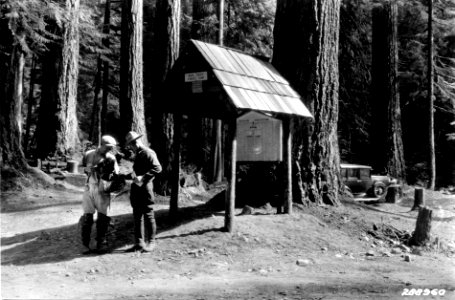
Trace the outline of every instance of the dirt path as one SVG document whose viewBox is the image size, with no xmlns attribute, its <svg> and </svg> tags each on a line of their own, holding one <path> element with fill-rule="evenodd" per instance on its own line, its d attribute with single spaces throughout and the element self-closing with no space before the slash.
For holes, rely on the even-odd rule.
<svg viewBox="0 0 455 300">
<path fill-rule="evenodd" d="M 158 228 L 158 246 L 152 254 L 130 254 L 122 251 L 132 244 L 133 229 L 130 205 L 126 196 L 116 198 L 111 208 L 114 224 L 110 231 L 109 240 L 115 250 L 110 254 L 81 256 L 78 235 L 78 220 L 80 216 L 80 190 L 49 190 L 25 190 L 19 194 L 2 194 L 1 235 L 1 294 L 4 299 L 231 299 L 402 299 L 405 289 L 437 289 L 446 293 L 442 296 L 418 297 L 436 299 L 455 299 L 455 269 L 454 252 L 447 246 L 444 251 L 434 249 L 415 254 L 399 251 L 392 252 L 392 247 L 365 234 L 372 224 L 389 224 L 401 229 L 414 230 L 416 213 L 409 211 L 409 201 L 404 200 L 397 204 L 366 205 L 359 203 L 347 203 L 341 208 L 324 207 L 297 209 L 292 216 L 271 214 L 259 210 L 257 215 L 238 216 L 235 220 L 236 233 L 230 234 L 220 231 L 224 223 L 224 214 L 207 208 L 201 201 L 184 201 L 180 223 L 169 224 L 166 217 L 168 205 L 164 203 L 156 205 Z M 436 199 L 430 203 L 435 209 L 434 233 L 448 245 L 455 240 L 455 196 Z M 404 261 L 405 255 L 410 255 L 411 262 Z"/>
</svg>

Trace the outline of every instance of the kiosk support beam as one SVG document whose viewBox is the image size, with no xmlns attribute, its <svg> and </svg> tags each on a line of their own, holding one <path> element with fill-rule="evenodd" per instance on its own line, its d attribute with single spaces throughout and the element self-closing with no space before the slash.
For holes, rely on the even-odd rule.
<svg viewBox="0 0 455 300">
<path fill-rule="evenodd" d="M 225 230 L 228 232 L 233 232 L 234 228 L 235 202 L 236 178 L 236 172 L 237 150 L 237 121 L 234 117 L 229 123 L 230 134 L 229 135 L 231 146 L 229 158 L 230 159 L 228 181 L 228 188 L 226 194 L 225 217 Z"/>
<path fill-rule="evenodd" d="M 170 218 L 174 220 L 176 219 L 178 212 L 178 203 L 180 184 L 179 185 L 180 179 L 180 168 L 181 158 L 180 154 L 181 142 L 181 120 L 182 116 L 179 114 L 174 114 L 174 159 L 172 163 L 171 184 L 171 193 L 169 213 Z"/>
<path fill-rule="evenodd" d="M 292 201 L 293 203 L 292 194 L 292 133 L 291 135 L 292 127 L 291 128 L 292 123 L 290 117 L 285 117 L 283 121 L 283 157 L 285 169 L 284 179 L 285 183 L 284 192 L 284 213 L 288 214 L 292 214 Z"/>
</svg>

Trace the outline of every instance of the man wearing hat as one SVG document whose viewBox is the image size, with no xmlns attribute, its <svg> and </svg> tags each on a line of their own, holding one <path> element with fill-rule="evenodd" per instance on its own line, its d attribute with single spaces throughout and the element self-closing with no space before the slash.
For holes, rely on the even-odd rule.
<svg viewBox="0 0 455 300">
<path fill-rule="evenodd" d="M 110 200 L 109 182 L 119 171 L 119 167 L 115 156 L 111 151 L 115 149 L 117 142 L 112 136 L 104 135 L 101 139 L 101 144 L 98 148 L 87 151 L 84 155 L 82 165 L 86 168 L 84 170 L 88 177 L 82 201 L 83 215 L 81 218 L 81 231 L 82 243 L 86 249 L 83 253 L 88 254 L 92 252 L 90 248 L 91 235 L 91 231 L 94 220 L 93 215 L 97 210 L 96 230 L 96 238 L 97 242 L 96 253 L 105 253 L 109 251 L 106 238 L 107 230 L 111 219 L 107 216 L 107 211 L 110 204 Z"/>
<path fill-rule="evenodd" d="M 133 209 L 134 225 L 134 233 L 135 243 L 133 247 L 127 250 L 127 252 L 139 251 L 142 252 L 150 252 L 155 246 L 156 225 L 153 208 L 154 201 L 153 180 L 156 174 L 162 172 L 162 167 L 155 152 L 151 149 L 143 144 L 140 139 L 143 136 L 131 130 L 126 136 L 125 141 L 126 147 L 131 148 L 135 153 L 132 177 L 133 181 L 130 192 L 130 201 Z"/>
</svg>

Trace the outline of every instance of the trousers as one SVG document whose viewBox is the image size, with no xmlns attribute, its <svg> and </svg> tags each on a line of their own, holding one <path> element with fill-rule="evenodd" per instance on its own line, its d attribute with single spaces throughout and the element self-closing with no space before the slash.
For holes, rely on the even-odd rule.
<svg viewBox="0 0 455 300">
<path fill-rule="evenodd" d="M 130 195 L 130 201 L 133 211 L 135 244 L 144 247 L 155 239 L 156 233 L 156 224 L 153 206 L 154 202 L 153 183 L 154 182 L 150 181 L 148 183 L 141 186 L 139 186 L 133 183 L 131 186 Z"/>
<path fill-rule="evenodd" d="M 99 183 L 93 182 L 89 182 L 86 186 L 83 196 L 82 202 L 82 206 L 84 214 L 88 213 L 92 214 L 96 211 L 105 215 L 107 215 L 107 210 L 110 204 L 110 193 L 106 193 L 103 188 Z"/>
</svg>

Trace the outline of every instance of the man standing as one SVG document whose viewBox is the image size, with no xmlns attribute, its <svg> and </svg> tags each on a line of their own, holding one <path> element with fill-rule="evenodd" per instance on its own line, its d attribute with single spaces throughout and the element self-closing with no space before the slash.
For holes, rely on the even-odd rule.
<svg viewBox="0 0 455 300">
<path fill-rule="evenodd" d="M 113 137 L 105 134 L 101 139 L 101 144 L 98 148 L 87 151 L 84 155 L 82 165 L 86 168 L 84 170 L 88 177 L 82 201 L 83 215 L 81 218 L 81 231 L 82 243 L 86 248 L 83 254 L 89 254 L 93 252 L 90 248 L 91 234 L 91 229 L 94 221 L 93 216 L 96 211 L 98 212 L 96 223 L 97 232 L 96 239 L 97 241 L 96 252 L 101 254 L 109 251 L 106 238 L 107 230 L 111 219 L 107 216 L 107 210 L 110 204 L 110 196 L 109 185 L 114 176 L 118 174 L 119 168 L 114 154 L 110 152 L 116 147 L 117 143 Z"/>
<path fill-rule="evenodd" d="M 131 130 L 127 135 L 125 143 L 127 147 L 131 148 L 135 153 L 132 177 L 133 181 L 130 192 L 130 201 L 133 209 L 134 225 L 134 231 L 135 243 L 133 247 L 125 251 L 130 252 L 137 251 L 144 252 L 151 252 L 155 246 L 156 225 L 153 207 L 154 201 L 153 180 L 156 174 L 160 173 L 162 169 L 155 152 L 151 149 L 143 144 L 140 139 L 143 136 Z"/>
</svg>

